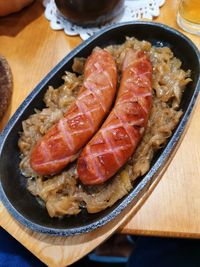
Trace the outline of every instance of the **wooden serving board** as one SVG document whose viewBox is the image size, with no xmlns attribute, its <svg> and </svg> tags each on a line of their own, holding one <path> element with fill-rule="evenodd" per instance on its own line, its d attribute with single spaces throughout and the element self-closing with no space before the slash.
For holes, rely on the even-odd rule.
<svg viewBox="0 0 200 267">
<path fill-rule="evenodd" d="M 149 184 L 145 191 L 142 195 L 140 199 L 133 205 L 135 206 L 130 205 L 113 220 L 104 226 L 99 228 L 94 231 L 84 234 L 73 236 L 67 237 L 63 237 L 53 236 L 37 233 L 23 226 L 13 218 L 3 206 L 4 205 L 0 204 L 0 225 L 8 232 L 19 241 L 36 256 L 42 261 L 49 266 L 62 267 L 67 266 L 73 263 L 78 260 L 91 251 L 108 238 L 120 227 L 122 227 L 134 216 L 144 203 L 158 183 L 164 172 L 170 162 L 167 163 L 165 168 L 162 171 L 151 184 Z M 171 156 L 170 160 L 173 158 Z"/>
<path fill-rule="evenodd" d="M 87 234 L 70 237 L 58 237 L 41 234 L 32 231 L 23 226 L 10 216 L 4 206 L 0 202 L 0 225 L 42 261 L 50 266 L 66 266 L 78 260 L 97 246 L 117 230 L 123 233 L 169 236 L 200 237 L 200 147 L 200 143 L 199 139 L 200 133 L 199 119 L 200 109 L 200 102 L 199 100 L 192 118 L 188 124 L 188 129 L 183 140 L 172 161 L 165 173 L 159 175 L 134 208 L 130 206 L 125 210 L 115 219 L 105 226 Z M 58 32 L 51 30 L 49 26 L 49 22 L 43 17 L 43 8 L 40 0 L 36 0 L 34 4 L 17 14 L 0 19 L 0 53 L 5 56 L 10 64 L 13 73 L 14 81 L 14 88 L 12 102 L 6 114 L 0 124 L 0 129 L 2 129 L 16 109 L 29 93 L 48 72 L 71 50 L 81 42 L 80 38 L 76 37 L 68 37 L 62 31 Z M 179 0 L 167 0 L 165 4 L 161 9 L 161 15 L 155 20 L 166 24 L 172 27 L 177 28 L 175 16 Z M 194 35 L 186 34 L 192 40 L 200 47 L 200 38 Z M 162 180 L 158 183 L 162 175 Z"/>
</svg>

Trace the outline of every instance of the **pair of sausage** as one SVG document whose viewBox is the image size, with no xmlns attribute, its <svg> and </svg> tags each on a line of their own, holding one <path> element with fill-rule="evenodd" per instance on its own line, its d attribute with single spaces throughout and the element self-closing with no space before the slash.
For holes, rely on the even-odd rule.
<svg viewBox="0 0 200 267">
<path fill-rule="evenodd" d="M 96 132 L 110 109 L 115 95 L 117 82 L 117 72 L 116 65 L 110 53 L 100 48 L 93 51 L 85 64 L 83 85 L 76 100 L 70 107 L 62 119 L 51 128 L 36 144 L 32 151 L 30 160 L 31 166 L 37 173 L 44 175 L 49 175 L 57 173 L 63 169 L 67 164 L 75 159 L 76 155 L 83 146 L 89 141 L 83 150 L 78 160 L 77 169 L 80 180 L 85 184 L 99 184 L 104 182 L 114 175 L 126 162 L 133 153 L 143 134 L 147 124 L 152 102 L 152 66 L 148 57 L 144 52 L 131 49 L 127 49 L 123 63 L 122 70 L 122 76 L 119 90 L 114 107 L 100 129 L 90 141 L 89 140 Z"/>
</svg>

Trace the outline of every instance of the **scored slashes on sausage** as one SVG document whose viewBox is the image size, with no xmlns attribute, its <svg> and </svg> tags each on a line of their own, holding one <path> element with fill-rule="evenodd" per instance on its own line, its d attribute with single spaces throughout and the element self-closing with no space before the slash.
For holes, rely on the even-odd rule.
<svg viewBox="0 0 200 267">
<path fill-rule="evenodd" d="M 51 175 L 59 172 L 70 162 L 76 158 L 79 151 L 88 141 L 98 129 L 106 115 L 110 110 L 116 92 L 117 78 L 117 71 L 115 62 L 111 54 L 104 49 L 96 48 L 88 58 L 84 68 L 84 81 L 77 98 L 72 104 L 62 119 L 48 130 L 46 134 L 38 141 L 31 152 L 30 163 L 33 170 L 42 175 Z"/>
<path fill-rule="evenodd" d="M 126 53 L 122 68 L 122 76 L 119 91 L 115 105 L 102 127 L 86 146 L 82 152 L 78 160 L 78 165 L 77 169 L 80 180 L 85 184 L 100 184 L 107 180 L 111 177 L 127 162 L 128 158 L 132 155 L 142 136 L 146 127 L 152 103 L 152 65 L 147 55 L 141 51 L 136 51 L 132 49 L 128 49 Z"/>
</svg>

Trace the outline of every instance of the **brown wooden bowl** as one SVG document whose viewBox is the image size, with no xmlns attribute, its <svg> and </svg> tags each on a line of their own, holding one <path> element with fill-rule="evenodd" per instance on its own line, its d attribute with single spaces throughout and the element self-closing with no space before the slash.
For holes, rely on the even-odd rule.
<svg viewBox="0 0 200 267">
<path fill-rule="evenodd" d="M 13 82 L 11 70 L 7 61 L 4 57 L 0 55 L 0 119 L 2 118 L 10 103 L 13 87 Z"/>
</svg>

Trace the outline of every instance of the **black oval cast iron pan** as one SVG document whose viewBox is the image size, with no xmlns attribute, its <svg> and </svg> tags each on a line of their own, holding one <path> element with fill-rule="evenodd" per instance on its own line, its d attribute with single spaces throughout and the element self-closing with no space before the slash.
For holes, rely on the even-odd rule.
<svg viewBox="0 0 200 267">
<path fill-rule="evenodd" d="M 45 233 L 57 235 L 70 235 L 79 234 L 94 230 L 108 222 L 117 216 L 130 203 L 134 201 L 134 204 L 141 196 L 141 194 L 155 178 L 157 174 L 165 165 L 176 145 L 184 129 L 194 105 L 200 88 L 200 81 L 199 77 L 200 71 L 200 61 L 199 52 L 190 40 L 182 34 L 164 25 L 150 22 L 132 22 L 111 26 L 101 31 L 80 45 L 70 53 L 45 77 L 25 100 L 13 116 L 7 125 L 1 136 L 0 155 L 0 195 L 3 203 L 11 214 L 20 222 L 33 230 Z M 104 47 L 113 44 L 119 44 L 124 42 L 126 36 L 133 36 L 141 40 L 145 40 L 149 41 L 156 46 L 167 46 L 171 48 L 175 56 L 179 58 L 182 62 L 182 69 L 191 69 L 192 82 L 189 83 L 184 93 L 181 104 L 183 115 L 180 121 L 165 147 L 157 153 L 152 162 L 151 167 L 148 173 L 142 177 L 138 179 L 135 185 L 128 195 L 121 199 L 111 207 L 105 210 L 95 214 L 89 214 L 86 212 L 82 212 L 76 216 L 66 217 L 62 219 L 50 218 L 47 212 L 26 189 L 25 179 L 20 172 L 19 167 L 20 155 L 17 143 L 19 138 L 19 133 L 22 129 L 22 121 L 26 119 L 29 115 L 33 114 L 35 108 L 40 109 L 44 107 L 42 99 L 50 84 L 55 88 L 61 85 L 63 82 L 61 78 L 66 70 L 70 72 L 74 57 L 87 57 L 95 46 Z"/>
</svg>

